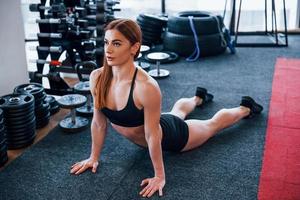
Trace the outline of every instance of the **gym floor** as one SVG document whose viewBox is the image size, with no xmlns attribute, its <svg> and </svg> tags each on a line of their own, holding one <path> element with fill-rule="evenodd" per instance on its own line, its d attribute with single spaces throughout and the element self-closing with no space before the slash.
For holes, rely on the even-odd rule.
<svg viewBox="0 0 300 200">
<path fill-rule="evenodd" d="M 199 148 L 189 152 L 178 154 L 164 152 L 164 161 L 166 172 L 166 184 L 163 199 L 252 199 L 257 199 L 268 118 L 274 68 L 278 58 L 293 58 L 300 59 L 300 36 L 289 36 L 289 48 L 238 48 L 236 54 L 232 55 L 227 52 L 219 56 L 202 58 L 195 62 L 186 62 L 183 58 L 178 62 L 171 64 L 165 64 L 161 67 L 170 70 L 171 74 L 169 78 L 158 80 L 163 96 L 162 112 L 170 110 L 174 102 L 179 98 L 193 95 L 196 86 L 204 86 L 215 95 L 214 101 L 203 108 L 197 108 L 188 118 L 206 119 L 210 117 L 220 108 L 238 106 L 241 95 L 249 95 L 255 97 L 265 108 L 262 114 L 253 119 L 243 120 L 238 124 L 223 131 Z M 75 134 L 65 134 L 56 124 L 67 115 L 68 111 L 62 110 L 52 117 L 48 126 L 37 131 L 37 138 L 34 144 L 25 149 L 14 151 L 9 151 L 10 162 L 0 171 L 0 178 L 1 198 L 8 199 L 130 199 L 144 199 L 138 196 L 140 189 L 139 185 L 142 179 L 152 175 L 152 165 L 147 151 L 131 143 L 119 135 L 110 126 L 101 158 L 97 174 L 87 172 L 77 176 L 70 175 L 69 170 L 71 165 L 75 162 L 85 158 L 89 155 L 91 138 L 89 129 Z M 160 199 L 156 195 L 153 199 Z"/>
</svg>

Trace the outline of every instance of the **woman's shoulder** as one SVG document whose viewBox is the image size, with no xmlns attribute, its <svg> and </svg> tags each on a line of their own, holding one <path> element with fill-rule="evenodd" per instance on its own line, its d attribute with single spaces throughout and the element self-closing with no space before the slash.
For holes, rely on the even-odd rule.
<svg viewBox="0 0 300 200">
<path fill-rule="evenodd" d="M 98 68 L 92 71 L 90 75 L 90 80 L 92 80 L 92 81 L 98 78 L 101 74 L 103 70 L 103 67 L 99 68 Z"/>
<path fill-rule="evenodd" d="M 137 87 L 141 90 L 145 92 L 149 92 L 147 91 L 152 90 L 160 91 L 159 85 L 158 84 L 155 79 L 150 76 L 147 72 L 142 69 L 139 69 L 139 73 L 137 75 L 136 79 Z"/>
</svg>

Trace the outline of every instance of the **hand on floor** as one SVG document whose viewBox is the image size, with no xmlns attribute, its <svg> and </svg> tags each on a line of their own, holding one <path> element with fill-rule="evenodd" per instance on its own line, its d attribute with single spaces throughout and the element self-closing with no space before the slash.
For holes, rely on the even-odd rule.
<svg viewBox="0 0 300 200">
<path fill-rule="evenodd" d="M 150 197 L 157 191 L 159 192 L 159 196 L 162 196 L 163 194 L 163 192 L 162 191 L 165 184 L 165 180 L 164 178 L 156 177 L 152 177 L 154 178 L 149 178 L 145 179 L 142 181 L 141 186 L 146 185 L 142 191 L 140 193 L 141 196 L 146 197 Z"/>
<path fill-rule="evenodd" d="M 78 162 L 71 166 L 71 168 L 70 173 L 73 174 L 77 175 L 85 171 L 90 168 L 92 168 L 92 172 L 95 173 L 96 173 L 97 168 L 99 163 L 98 164 L 98 160 L 94 160 L 90 158 L 79 162 Z"/>
</svg>

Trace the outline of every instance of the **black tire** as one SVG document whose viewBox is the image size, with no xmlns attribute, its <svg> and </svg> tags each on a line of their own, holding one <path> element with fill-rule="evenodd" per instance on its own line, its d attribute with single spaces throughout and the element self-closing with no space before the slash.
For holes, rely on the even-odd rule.
<svg viewBox="0 0 300 200">
<path fill-rule="evenodd" d="M 143 19 L 143 21 L 150 23 L 151 23 L 164 27 L 168 26 L 167 25 L 167 21 L 169 20 L 165 17 L 162 17 L 150 14 L 140 14 L 139 17 L 139 19 Z"/>
<path fill-rule="evenodd" d="M 194 38 L 193 36 L 185 35 L 181 35 L 169 32 L 165 32 L 167 33 L 164 36 L 163 42 L 164 48 L 165 50 L 172 51 L 177 53 L 181 56 L 189 56 L 194 52 L 195 46 Z M 215 55 L 222 53 L 226 50 L 226 45 L 222 44 L 222 40 L 220 35 L 218 32 L 217 34 L 205 35 L 206 36 L 203 35 L 198 37 L 198 42 L 200 49 L 200 57 Z"/>
<path fill-rule="evenodd" d="M 138 24 L 142 26 L 145 26 L 143 25 L 154 28 L 155 29 L 161 29 L 162 27 L 162 25 L 160 24 L 155 23 L 157 22 L 149 21 L 145 19 L 140 16 L 138 16 L 136 21 L 137 21 Z"/>
<path fill-rule="evenodd" d="M 174 15 L 169 18 L 167 27 L 169 32 L 186 35 L 193 35 L 193 34 L 188 17 L 189 16 L 194 16 L 193 20 L 195 28 L 197 35 L 206 35 L 218 33 L 222 30 L 223 24 L 223 20 L 221 16 L 210 14 L 212 13 L 201 11 L 187 11 L 183 12 L 180 12 Z"/>
</svg>

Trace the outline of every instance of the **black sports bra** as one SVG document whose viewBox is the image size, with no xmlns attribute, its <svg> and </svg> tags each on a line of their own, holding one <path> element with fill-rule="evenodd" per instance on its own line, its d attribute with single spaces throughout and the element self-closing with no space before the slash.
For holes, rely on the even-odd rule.
<svg viewBox="0 0 300 200">
<path fill-rule="evenodd" d="M 133 90 L 136 76 L 138 69 L 139 68 L 136 68 L 132 81 L 129 95 L 127 104 L 126 105 L 122 110 L 112 110 L 106 107 L 102 108 L 101 110 L 104 115 L 114 124 L 126 127 L 134 127 L 139 126 L 144 124 L 144 111 L 142 108 L 141 110 L 136 107 L 134 103 L 133 96 Z"/>
</svg>

